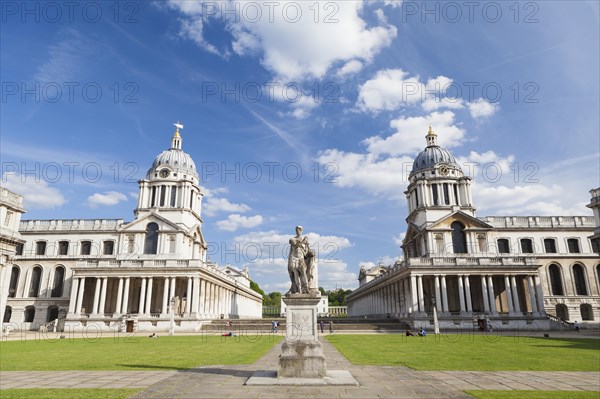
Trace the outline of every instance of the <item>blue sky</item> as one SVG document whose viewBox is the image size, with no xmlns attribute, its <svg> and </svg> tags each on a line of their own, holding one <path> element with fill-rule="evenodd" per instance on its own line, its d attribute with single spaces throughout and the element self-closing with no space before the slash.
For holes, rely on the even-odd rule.
<svg viewBox="0 0 600 399">
<path fill-rule="evenodd" d="M 1 131 L 2 185 L 26 195 L 27 219 L 88 218 L 132 218 L 137 198 L 137 179 L 144 177 L 154 157 L 169 146 L 176 120 L 184 124 L 182 149 L 191 154 L 204 176 L 204 232 L 213 261 L 249 267 L 252 276 L 266 291 L 287 290 L 284 244 L 300 223 L 320 251 L 320 286 L 354 288 L 360 264 L 390 263 L 400 255 L 399 242 L 406 227 L 407 210 L 403 194 L 413 158 L 424 146 L 428 122 L 474 180 L 473 191 L 478 215 L 588 215 L 589 189 L 600 186 L 599 65 L 599 8 L 597 2 L 473 2 L 470 7 L 461 2 L 361 1 L 315 2 L 146 1 L 142 2 L 82 2 L 73 7 L 67 2 L 2 2 L 1 40 Z"/>
</svg>

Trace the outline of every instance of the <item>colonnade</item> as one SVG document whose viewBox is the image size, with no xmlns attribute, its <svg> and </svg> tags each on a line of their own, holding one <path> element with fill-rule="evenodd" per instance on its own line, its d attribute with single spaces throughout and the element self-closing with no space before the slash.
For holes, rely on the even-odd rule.
<svg viewBox="0 0 600 399">
<path fill-rule="evenodd" d="M 434 305 L 439 316 L 469 316 L 476 314 L 521 316 L 529 314 L 539 316 L 544 312 L 543 295 L 540 280 L 538 274 L 412 274 L 390 282 L 386 281 L 373 281 L 359 288 L 348 299 L 350 316 L 387 315 L 394 315 L 398 317 L 423 316 L 433 311 Z"/>
<path fill-rule="evenodd" d="M 176 316 L 190 318 L 206 318 L 231 317 L 256 316 L 256 308 L 260 314 L 261 300 L 244 295 L 243 288 L 235 286 L 230 287 L 219 284 L 212 280 L 190 275 L 186 276 L 143 276 L 139 277 L 125 276 L 74 276 L 69 305 L 68 318 L 77 318 L 83 314 L 92 317 L 118 317 L 129 314 L 163 318 L 168 316 L 172 310 Z M 94 293 L 88 293 L 86 289 L 91 289 Z"/>
</svg>

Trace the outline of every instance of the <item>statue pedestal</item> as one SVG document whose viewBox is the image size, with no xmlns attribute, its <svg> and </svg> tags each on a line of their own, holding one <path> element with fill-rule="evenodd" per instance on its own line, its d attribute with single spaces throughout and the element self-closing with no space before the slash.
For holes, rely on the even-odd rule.
<svg viewBox="0 0 600 399">
<path fill-rule="evenodd" d="M 277 378 L 326 378 L 326 365 L 322 345 L 318 340 L 317 329 L 317 306 L 321 299 L 319 294 L 289 294 L 281 298 L 286 305 L 286 337 L 282 347 L 282 353 L 279 359 L 279 367 L 277 373 Z"/>
</svg>

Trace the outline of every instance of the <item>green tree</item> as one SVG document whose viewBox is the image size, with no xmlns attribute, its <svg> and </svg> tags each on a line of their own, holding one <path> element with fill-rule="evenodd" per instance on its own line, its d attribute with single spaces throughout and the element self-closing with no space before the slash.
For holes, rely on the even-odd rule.
<svg viewBox="0 0 600 399">
<path fill-rule="evenodd" d="M 257 283 L 251 280 L 250 283 L 250 288 L 261 295 L 263 299 L 263 306 L 265 303 L 265 294 L 264 292 Z"/>
<path fill-rule="evenodd" d="M 281 293 L 279 292 L 272 292 L 270 293 L 264 297 L 264 302 L 262 303 L 266 306 L 280 306 L 281 300 Z"/>
</svg>

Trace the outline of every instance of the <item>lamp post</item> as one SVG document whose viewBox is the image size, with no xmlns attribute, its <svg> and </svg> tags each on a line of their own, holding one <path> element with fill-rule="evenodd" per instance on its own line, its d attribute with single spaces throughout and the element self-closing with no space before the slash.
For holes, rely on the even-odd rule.
<svg viewBox="0 0 600 399">
<path fill-rule="evenodd" d="M 174 319 L 174 305 L 175 299 L 173 296 L 170 302 L 169 312 L 170 314 L 169 337 L 174 335 L 174 326 L 175 328 Z"/>
<path fill-rule="evenodd" d="M 434 330 L 434 334 L 439 334 L 439 324 L 437 314 L 436 304 L 436 300 L 435 296 L 432 296 L 432 300 L 431 298 L 433 309 L 433 314 Z"/>
</svg>

